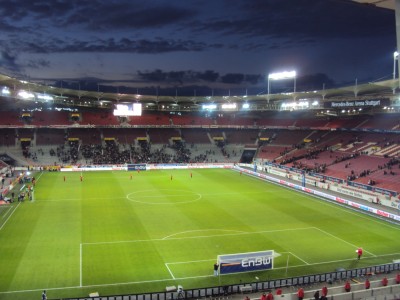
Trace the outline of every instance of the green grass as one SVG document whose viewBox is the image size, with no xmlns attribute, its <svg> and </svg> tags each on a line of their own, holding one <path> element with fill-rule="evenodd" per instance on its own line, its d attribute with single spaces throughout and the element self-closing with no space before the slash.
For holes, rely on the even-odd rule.
<svg viewBox="0 0 400 300">
<path fill-rule="evenodd" d="M 85 296 L 95 291 L 103 295 L 138 293 L 164 290 L 166 286 L 180 284 L 186 288 L 202 287 L 253 281 L 256 276 L 263 280 L 292 276 L 332 271 L 340 266 L 347 269 L 387 263 L 400 257 L 400 227 L 371 217 L 228 170 L 176 170 L 170 171 L 123 172 L 86 172 L 82 183 L 79 179 L 80 173 L 39 173 L 34 200 L 0 209 L 0 299 L 39 299 L 42 290 L 46 289 L 49 298 Z M 275 259 L 273 270 L 215 277 L 212 274 L 217 255 L 257 251 L 274 250 L 281 255 Z M 355 250 L 359 245 L 365 249 L 363 259 L 357 262 Z M 285 269 L 289 258 L 289 267 Z"/>
</svg>

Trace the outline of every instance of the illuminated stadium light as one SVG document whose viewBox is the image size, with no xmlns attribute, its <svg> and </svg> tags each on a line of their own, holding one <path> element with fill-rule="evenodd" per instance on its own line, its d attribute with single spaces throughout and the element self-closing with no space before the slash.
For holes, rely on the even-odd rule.
<svg viewBox="0 0 400 300">
<path fill-rule="evenodd" d="M 23 99 L 33 99 L 35 97 L 34 94 L 33 94 L 22 90 L 18 92 L 18 96 Z"/>
<path fill-rule="evenodd" d="M 245 103 L 242 105 L 242 109 L 249 109 L 250 107 L 251 106 L 247 103 Z"/>
<path fill-rule="evenodd" d="M 295 78 L 296 76 L 296 71 L 283 71 L 285 72 L 273 73 L 269 74 L 268 77 L 269 80 L 277 80 L 288 79 Z"/>
<path fill-rule="evenodd" d="M 314 106 L 318 106 L 319 104 L 319 102 L 315 100 L 316 101 L 313 101 L 311 105 Z"/>
<path fill-rule="evenodd" d="M 50 101 L 54 100 L 55 99 L 51 96 L 46 94 L 39 94 L 38 96 L 37 94 L 37 98 L 41 100 Z"/>
<path fill-rule="evenodd" d="M 279 80 L 290 79 L 294 79 L 294 94 L 296 91 L 296 78 L 297 74 L 296 71 L 283 71 L 285 72 L 274 73 L 270 73 L 268 76 L 268 96 L 270 93 L 270 81 L 273 80 Z"/>
<path fill-rule="evenodd" d="M 10 95 L 10 91 L 8 87 L 3 87 L 2 92 L 1 91 L 2 95 Z"/>
<path fill-rule="evenodd" d="M 307 101 L 301 101 L 299 102 L 294 102 L 286 103 L 282 103 L 281 108 L 283 110 L 294 110 L 305 109 L 309 108 L 309 102 Z"/>
<path fill-rule="evenodd" d="M 203 104 L 202 107 L 202 109 L 207 110 L 213 110 L 217 108 L 217 105 L 215 104 Z"/>
<path fill-rule="evenodd" d="M 237 106 L 236 103 L 229 103 L 227 104 L 222 104 L 221 107 L 223 109 L 236 109 Z"/>
</svg>

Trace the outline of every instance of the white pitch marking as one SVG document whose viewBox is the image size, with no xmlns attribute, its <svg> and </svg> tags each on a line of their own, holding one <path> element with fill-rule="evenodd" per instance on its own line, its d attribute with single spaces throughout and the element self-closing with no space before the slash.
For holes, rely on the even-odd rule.
<svg viewBox="0 0 400 300">
<path fill-rule="evenodd" d="M 231 232 L 244 233 L 248 233 L 248 232 L 236 230 L 232 230 L 214 229 L 203 229 L 198 230 L 194 230 L 184 231 L 169 235 L 161 239 L 164 240 L 170 238 L 170 237 L 182 234 L 194 232 L 211 231 L 224 231 Z"/>
<path fill-rule="evenodd" d="M 289 253 L 303 262 L 307 265 L 309 265 L 311 264 L 307 262 L 298 256 L 291 252 L 287 252 Z"/>
<path fill-rule="evenodd" d="M 173 279 L 175 279 L 174 275 L 173 274 L 168 265 L 168 263 L 165 263 L 165 265 Z"/>
<path fill-rule="evenodd" d="M 10 205 L 6 207 L 5 206 L 4 210 L 8 210 L 6 212 L 2 217 L 2 219 L 6 217 L 11 210 L 12 206 Z M 2 208 L 3 210 L 3 207 Z"/>
<path fill-rule="evenodd" d="M 21 202 L 14 208 L 14 209 L 10 215 L 8 217 L 0 228 L 1 231 L 10 218 L 14 213 L 19 206 L 20 206 Z"/>
<path fill-rule="evenodd" d="M 287 229 L 271 230 L 265 231 L 251 232 L 247 232 L 231 234 L 221 234 L 215 235 L 197 236 L 188 237 L 176 238 L 171 238 L 168 240 L 181 240 L 190 239 L 207 238 L 225 236 L 247 235 L 266 233 L 280 232 L 289 231 L 293 231 L 304 230 L 315 229 L 315 227 L 307 227 L 303 228 Z M 161 241 L 167 241 L 163 238 L 157 238 L 159 239 L 137 240 L 113 241 L 107 242 L 93 242 L 81 243 L 84 245 L 90 245 L 107 244 L 128 243 L 144 242 Z"/>
<path fill-rule="evenodd" d="M 356 248 L 359 248 L 359 246 L 357 246 L 338 237 L 321 229 L 317 227 L 314 227 L 325 234 L 332 236 L 334 238 L 335 238 Z M 376 255 L 364 249 L 362 249 L 366 252 L 374 256 L 376 256 Z"/>
<path fill-rule="evenodd" d="M 82 259 L 82 243 L 80 243 L 80 287 L 82 287 L 82 276 L 83 278 L 82 273 L 82 262 L 83 264 Z"/>
<path fill-rule="evenodd" d="M 177 262 L 171 262 L 165 264 L 184 264 L 191 263 L 200 262 L 215 261 L 215 257 L 214 259 L 198 260 L 191 261 Z"/>
</svg>

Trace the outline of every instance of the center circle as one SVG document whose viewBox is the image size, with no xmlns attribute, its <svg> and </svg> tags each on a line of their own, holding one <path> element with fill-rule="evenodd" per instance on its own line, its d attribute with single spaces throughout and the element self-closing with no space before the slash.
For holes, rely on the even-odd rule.
<svg viewBox="0 0 400 300">
<path fill-rule="evenodd" d="M 125 196 L 130 201 L 144 204 L 148 204 L 153 205 L 153 204 L 166 205 L 181 204 L 186 203 L 190 203 L 198 201 L 202 198 L 201 194 L 190 191 L 185 190 L 169 189 L 160 189 L 156 190 L 142 190 L 130 193 Z"/>
</svg>

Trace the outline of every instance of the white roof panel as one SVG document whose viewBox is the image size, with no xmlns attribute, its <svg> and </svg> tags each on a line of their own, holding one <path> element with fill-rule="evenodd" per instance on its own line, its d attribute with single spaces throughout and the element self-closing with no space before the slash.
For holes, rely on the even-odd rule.
<svg viewBox="0 0 400 300">
<path fill-rule="evenodd" d="M 352 0 L 352 1 L 360 3 L 374 5 L 378 7 L 395 10 L 395 0 Z"/>
</svg>

